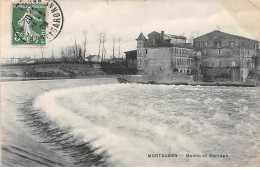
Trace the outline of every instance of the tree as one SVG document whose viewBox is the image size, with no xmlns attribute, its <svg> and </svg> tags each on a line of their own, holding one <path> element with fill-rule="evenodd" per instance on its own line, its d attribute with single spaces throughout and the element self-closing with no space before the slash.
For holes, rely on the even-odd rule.
<svg viewBox="0 0 260 170">
<path fill-rule="evenodd" d="M 120 43 L 121 39 L 120 38 L 118 39 L 119 43 L 119 59 L 121 54 L 120 53 Z"/>
<path fill-rule="evenodd" d="M 100 57 L 100 51 L 102 40 L 102 33 L 100 33 L 99 36 L 99 46 L 98 57 Z"/>
<path fill-rule="evenodd" d="M 64 62 L 66 62 L 67 59 L 64 48 L 62 47 L 60 50 L 61 60 Z"/>
<path fill-rule="evenodd" d="M 106 55 L 105 42 L 106 41 L 105 38 L 105 33 L 103 33 L 102 38 L 102 62 L 104 60 Z"/>
<path fill-rule="evenodd" d="M 115 50 L 115 37 L 113 40 L 113 54 L 112 58 L 116 57 L 115 56 L 114 54 Z"/>
<path fill-rule="evenodd" d="M 187 42 L 193 44 L 193 39 L 194 39 L 199 36 L 199 31 L 192 31 L 190 34 L 189 38 L 188 38 Z"/>
<path fill-rule="evenodd" d="M 78 56 L 77 55 L 78 53 L 77 49 L 78 51 L 77 47 L 76 36 L 75 37 L 75 42 L 73 50 L 74 48 L 74 61 L 77 61 Z"/>
<path fill-rule="evenodd" d="M 86 33 L 84 30 L 83 35 L 84 33 L 83 47 L 83 57 L 85 61 L 86 53 L 86 46 L 87 42 L 86 37 Z"/>
</svg>

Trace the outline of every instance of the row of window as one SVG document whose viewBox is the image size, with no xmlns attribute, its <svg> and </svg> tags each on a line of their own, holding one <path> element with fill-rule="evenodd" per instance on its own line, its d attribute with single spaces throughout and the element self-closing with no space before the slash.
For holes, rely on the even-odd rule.
<svg viewBox="0 0 260 170">
<path fill-rule="evenodd" d="M 250 51 L 242 50 L 240 50 L 240 54 L 243 55 L 250 55 Z M 222 50 L 218 50 L 218 55 L 221 56 L 222 54 Z M 207 55 L 207 50 L 204 50 L 204 55 Z M 232 54 L 235 54 L 235 50 L 232 50 Z M 256 52 L 254 52 L 254 55 L 256 55 Z"/>
<path fill-rule="evenodd" d="M 250 68 L 250 67 L 254 68 L 254 63 L 249 61 L 250 60 L 241 60 L 241 67 L 244 68 Z"/>
<path fill-rule="evenodd" d="M 186 55 L 192 52 L 192 49 L 187 49 L 174 47 L 173 51 L 176 56 L 176 54 L 179 55 Z M 142 53 L 142 49 L 138 49 L 138 53 L 141 54 Z M 145 49 L 145 54 L 148 54 L 148 49 Z"/>
<path fill-rule="evenodd" d="M 182 65 L 186 65 L 191 66 L 192 64 L 192 59 L 190 58 L 186 58 L 176 57 L 175 60 L 175 62 L 177 66 Z"/>
<path fill-rule="evenodd" d="M 191 49 L 180 48 L 174 47 L 173 52 L 174 54 L 181 55 L 186 55 L 190 53 L 192 53 L 193 50 Z"/>
<path fill-rule="evenodd" d="M 222 65 L 222 61 L 218 61 L 218 67 L 221 67 Z M 214 67 L 214 63 L 211 63 L 211 66 Z M 234 63 L 230 63 L 234 65 L 236 64 Z M 232 62 L 233 62 L 233 61 L 232 60 Z M 234 62 L 235 62 L 235 61 L 234 60 Z"/>
<path fill-rule="evenodd" d="M 249 68 L 250 68 L 250 61 L 245 61 L 241 60 L 241 67 L 246 68 L 244 67 Z M 235 61 L 231 61 L 231 66 L 234 67 L 236 66 L 236 62 Z M 222 65 L 222 61 L 218 61 L 218 67 L 221 67 Z M 211 63 L 211 66 L 214 67 L 214 63 Z M 254 67 L 253 63 L 251 63 L 251 67 Z"/>
<path fill-rule="evenodd" d="M 243 55 L 250 55 L 250 51 L 242 50 L 240 50 L 240 54 Z M 254 55 L 256 55 L 256 52 L 253 52 Z"/>
<path fill-rule="evenodd" d="M 208 45 L 208 42 L 201 42 L 198 44 L 196 44 L 196 47 L 205 48 L 206 47 L 207 49 Z M 222 46 L 222 43 L 220 42 L 216 42 L 215 44 L 214 42 L 214 47 L 219 48 L 223 47 Z M 234 46 L 235 48 L 235 42 L 234 41 L 230 41 L 229 43 L 229 47 L 233 48 Z M 257 49 L 257 45 L 253 44 L 255 51 Z M 243 42 L 241 46 L 244 47 L 245 46 Z"/>
<path fill-rule="evenodd" d="M 138 53 L 141 54 L 142 53 L 142 49 L 138 49 Z M 148 54 L 148 49 L 145 49 L 145 54 Z"/>
</svg>

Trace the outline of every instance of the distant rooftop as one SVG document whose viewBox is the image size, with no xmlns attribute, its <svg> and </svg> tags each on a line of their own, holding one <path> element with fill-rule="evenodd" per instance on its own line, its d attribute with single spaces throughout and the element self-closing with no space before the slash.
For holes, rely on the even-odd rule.
<svg viewBox="0 0 260 170">
<path fill-rule="evenodd" d="M 231 36 L 233 36 L 237 38 L 248 40 L 255 41 L 255 42 L 259 42 L 259 41 L 252 39 L 251 39 L 237 35 L 230 34 L 228 33 L 222 32 L 218 30 L 214 30 L 214 31 L 208 33 L 195 38 L 193 39 L 196 39 L 206 35 L 211 34 L 215 32 L 217 32 Z"/>
<path fill-rule="evenodd" d="M 165 34 L 164 37 L 171 39 L 171 38 L 182 39 L 186 40 L 186 37 L 182 36 L 173 35 L 169 34 Z"/>
<path fill-rule="evenodd" d="M 141 32 L 139 36 L 136 40 L 146 40 L 146 39 L 143 33 Z"/>
</svg>

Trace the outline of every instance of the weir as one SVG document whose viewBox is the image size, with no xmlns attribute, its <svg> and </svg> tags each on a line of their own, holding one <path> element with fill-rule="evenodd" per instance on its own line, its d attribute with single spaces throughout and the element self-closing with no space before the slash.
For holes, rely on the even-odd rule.
<svg viewBox="0 0 260 170">
<path fill-rule="evenodd" d="M 45 143 L 39 134 L 44 135 L 43 131 L 51 136 L 56 134 L 55 129 L 48 129 L 48 122 L 45 123 L 38 120 L 39 116 L 37 111 L 31 109 L 31 103 L 37 96 L 49 91 L 57 89 L 79 87 L 93 85 L 104 84 L 119 83 L 116 79 L 109 78 L 99 79 L 91 79 L 49 80 L 23 81 L 1 82 L 1 121 L 2 151 L 1 155 L 2 159 L 2 166 L 84 166 L 84 162 L 80 162 L 76 163 L 70 156 L 65 156 L 57 147 L 56 149 Z M 66 130 L 59 131 L 65 135 Z M 46 128 L 41 132 L 34 129 L 42 130 L 40 129 Z M 78 141 L 75 147 L 79 146 L 80 142 Z M 39 128 L 39 122 L 42 126 Z M 37 124 L 33 122 L 37 120 Z M 45 138 L 46 141 L 49 138 Z M 82 151 L 87 151 L 83 149 Z"/>
</svg>

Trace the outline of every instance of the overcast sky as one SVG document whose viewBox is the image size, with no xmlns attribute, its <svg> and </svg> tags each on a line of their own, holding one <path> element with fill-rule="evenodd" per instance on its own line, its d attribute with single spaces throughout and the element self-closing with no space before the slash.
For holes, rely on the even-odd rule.
<svg viewBox="0 0 260 170">
<path fill-rule="evenodd" d="M 142 31 L 146 37 L 151 32 L 164 30 L 166 34 L 184 35 L 188 37 L 192 34 L 197 34 L 202 35 L 217 29 L 219 26 L 221 31 L 237 35 L 245 36 L 260 41 L 260 1 L 258 0 L 207 0 L 171 0 L 165 1 L 161 0 L 153 1 L 103 1 L 69 0 L 56 0 L 59 4 L 64 14 L 65 22 L 62 30 L 59 36 L 46 47 L 44 49 L 44 57 L 50 57 L 52 49 L 57 57 L 60 51 L 60 47 L 64 47 L 69 45 L 73 45 L 75 37 L 77 38 L 77 43 L 82 45 L 83 35 L 83 31 L 87 31 L 87 54 L 98 54 L 98 36 L 101 32 L 106 34 L 106 44 L 107 58 L 112 54 L 112 44 L 113 38 L 117 39 L 121 38 L 121 56 L 124 56 L 124 51 L 132 50 L 136 49 L 136 39 Z M 40 57 L 40 48 L 12 47 L 11 42 L 11 25 L 10 0 L 1 0 L 1 57 L 16 57 L 32 56 Z M 118 57 L 118 42 L 115 51 Z"/>
</svg>

